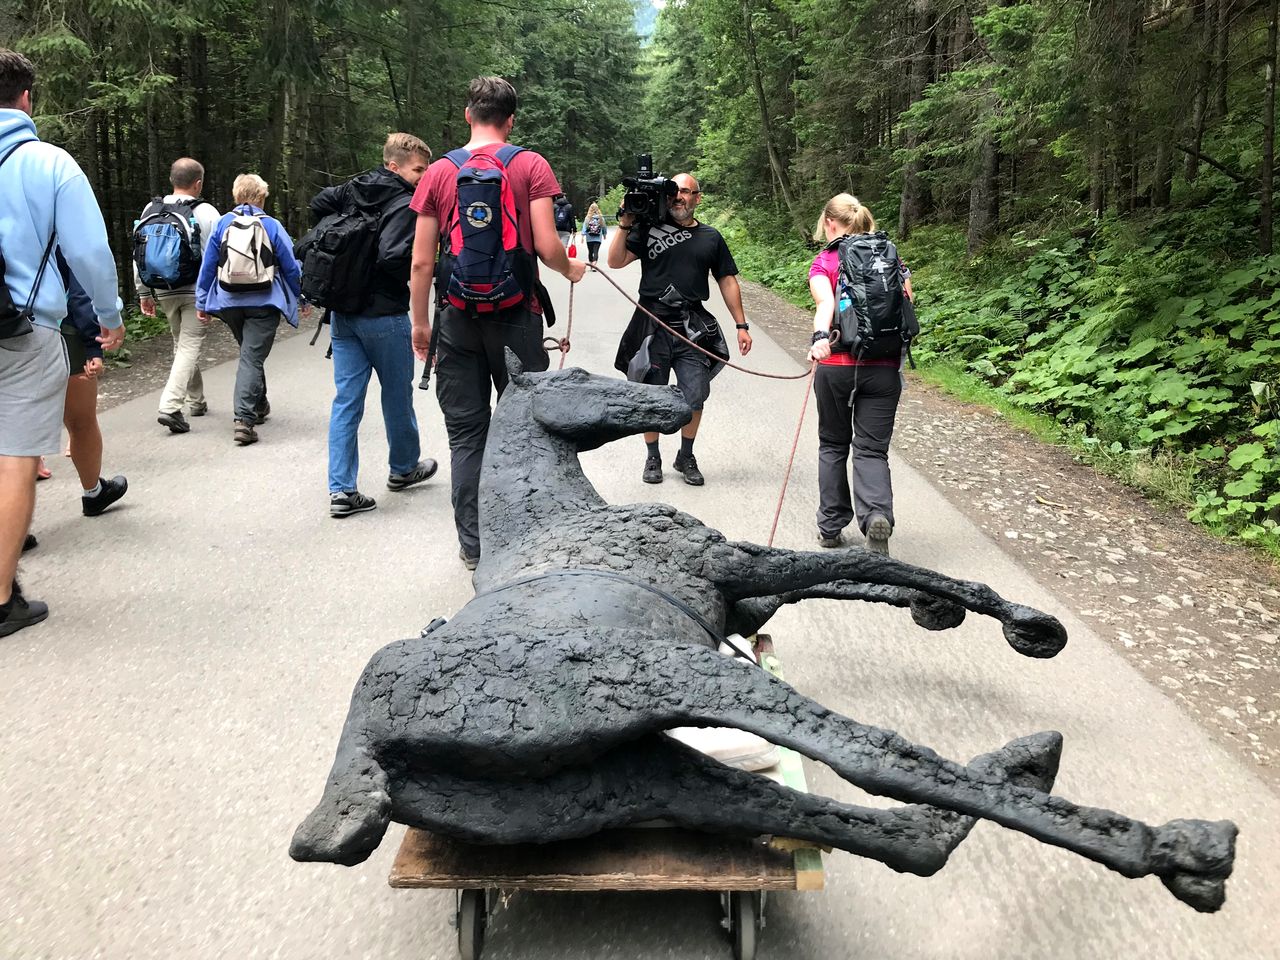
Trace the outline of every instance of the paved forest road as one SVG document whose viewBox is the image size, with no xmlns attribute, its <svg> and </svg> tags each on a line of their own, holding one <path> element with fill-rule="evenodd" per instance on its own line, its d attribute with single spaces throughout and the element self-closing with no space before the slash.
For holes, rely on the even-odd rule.
<svg viewBox="0 0 1280 960">
<path fill-rule="evenodd" d="M 321 351 L 299 337 L 281 343 L 267 366 L 274 414 L 256 447 L 234 448 L 227 409 L 234 367 L 224 364 L 206 377 L 215 412 L 185 436 L 171 437 L 154 423 L 155 394 L 126 403 L 104 415 L 108 469 L 128 473 L 132 491 L 110 516 L 82 519 L 69 464 L 58 459 L 55 479 L 41 485 L 36 524 L 42 547 L 23 565 L 31 593 L 54 606 L 48 623 L 0 642 L 0 863 L 0 958 L 374 958 L 392 960 L 454 956 L 451 894 L 390 890 L 384 881 L 401 832 L 394 827 L 373 859 L 357 868 L 294 864 L 285 853 L 292 829 L 320 795 L 354 680 L 374 649 L 462 606 L 471 589 L 456 554 L 444 479 L 399 495 L 388 493 L 376 397 L 370 397 L 362 488 L 379 499 L 378 511 L 339 522 L 327 518 L 324 475 L 330 373 Z M 823 601 L 786 609 L 770 625 L 791 682 L 836 711 L 895 729 L 960 760 L 1040 729 L 1060 729 L 1067 740 L 1057 792 L 1155 823 L 1178 817 L 1234 818 L 1242 828 L 1237 867 L 1223 912 L 1204 917 L 1175 902 L 1155 879 L 1132 881 L 990 824 L 980 824 L 939 875 L 923 881 L 838 852 L 829 857 L 827 891 L 775 897 L 760 956 L 802 960 L 920 958 L 1280 958 L 1280 798 L 909 469 L 894 463 L 902 519 L 892 545 L 898 557 L 990 583 L 1007 596 L 1052 611 L 1068 625 L 1072 642 L 1055 661 L 1027 661 L 1010 651 L 993 621 L 974 617 L 949 634 L 924 633 L 904 612 Z M 739 539 L 766 539 L 785 454 L 802 400 L 798 384 L 746 378 L 730 370 L 716 380 L 698 453 L 708 486 L 688 488 L 671 471 L 660 489 L 639 482 L 643 446 L 637 437 L 588 455 L 587 469 L 611 501 L 664 498 Z M 711 898 L 692 895 L 560 895 L 517 895 L 489 930 L 489 958 L 727 958 Z M 578 291 L 573 362 L 606 373 L 628 311 L 603 279 L 589 276 Z M 777 542 L 785 547 L 811 545 L 815 432 L 811 413 Z M 428 454 L 448 457 L 433 396 L 416 394 Z M 760 332 L 750 365 L 776 371 L 800 368 Z M 846 800 L 859 792 L 811 763 L 812 788 Z M 552 284 L 563 317 L 566 287 Z"/>
</svg>

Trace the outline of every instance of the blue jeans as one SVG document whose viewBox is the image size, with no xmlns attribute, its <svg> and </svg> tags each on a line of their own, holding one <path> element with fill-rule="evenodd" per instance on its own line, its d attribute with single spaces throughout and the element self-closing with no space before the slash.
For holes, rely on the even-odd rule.
<svg viewBox="0 0 1280 960">
<path fill-rule="evenodd" d="M 356 490 L 358 469 L 358 430 L 364 411 L 366 394 L 371 374 L 376 371 L 380 383 L 382 412 L 389 448 L 390 473 L 404 474 L 413 470 L 420 457 L 419 429 L 413 405 L 414 365 L 408 314 L 371 317 L 335 313 L 331 315 L 332 357 L 336 391 L 330 420 L 328 481 L 330 493 Z"/>
</svg>

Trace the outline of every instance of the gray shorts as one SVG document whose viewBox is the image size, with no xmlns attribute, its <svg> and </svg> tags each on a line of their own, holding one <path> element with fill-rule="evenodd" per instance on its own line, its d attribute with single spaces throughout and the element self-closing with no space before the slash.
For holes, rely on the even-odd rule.
<svg viewBox="0 0 1280 960">
<path fill-rule="evenodd" d="M 670 366 L 654 363 L 642 382 L 654 385 L 666 385 L 669 381 L 671 371 L 675 372 L 677 384 L 685 400 L 694 411 L 702 410 L 710 391 L 710 384 L 713 374 L 710 363 L 703 354 L 680 341 L 674 341 L 671 350 Z"/>
<path fill-rule="evenodd" d="M 0 456 L 23 457 L 39 456 L 56 452 L 60 446 L 65 396 L 70 369 L 63 338 L 57 330 L 37 325 L 29 335 L 0 340 Z"/>
</svg>

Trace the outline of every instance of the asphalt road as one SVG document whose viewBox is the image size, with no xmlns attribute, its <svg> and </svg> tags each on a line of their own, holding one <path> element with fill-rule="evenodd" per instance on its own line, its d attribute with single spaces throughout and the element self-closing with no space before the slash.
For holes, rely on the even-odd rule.
<svg viewBox="0 0 1280 960">
<path fill-rule="evenodd" d="M 130 495 L 106 517 L 82 519 L 70 463 L 55 457 L 55 479 L 41 485 L 35 528 L 42 545 L 23 565 L 28 591 L 54 608 L 48 623 L 0 642 L 0 958 L 446 958 L 455 955 L 451 893 L 389 890 L 385 880 L 401 831 L 394 827 L 373 859 L 356 868 L 294 864 L 285 853 L 292 829 L 320 795 L 355 678 L 374 649 L 462 606 L 471 592 L 451 526 L 446 476 L 399 495 L 385 490 L 385 449 L 374 387 L 362 436 L 362 489 L 379 500 L 377 511 L 338 522 L 326 515 L 326 427 L 332 384 L 322 348 L 299 337 L 280 344 L 267 366 L 274 415 L 251 448 L 232 445 L 229 406 L 234 364 L 217 367 L 205 379 L 214 412 L 180 437 L 155 424 L 156 394 L 104 414 L 108 470 L 129 475 Z M 1176 902 L 1155 879 L 1132 881 L 992 824 L 980 824 L 938 876 L 920 880 L 838 852 L 827 858 L 827 890 L 773 897 L 762 958 L 1250 958 L 1280 957 L 1280 799 L 943 500 L 920 474 L 895 461 L 899 524 L 892 545 L 897 557 L 989 583 L 1009 597 L 1057 613 L 1072 634 L 1065 653 L 1045 663 L 1016 656 L 993 621 L 972 617 L 952 633 L 924 633 L 904 612 L 822 600 L 782 611 L 770 625 L 791 683 L 835 710 L 903 733 L 961 760 L 1038 729 L 1060 729 L 1067 739 L 1057 793 L 1156 823 L 1179 817 L 1235 818 L 1242 831 L 1225 909 L 1205 917 Z M 611 501 L 664 498 L 738 539 L 765 540 L 802 395 L 799 385 L 726 373 L 716 380 L 697 451 L 708 485 L 691 489 L 671 471 L 660 489 L 640 483 L 643 443 L 636 437 L 588 455 L 586 469 Z M 486 958 L 727 958 L 710 895 L 521 895 L 490 926 Z M 589 276 L 578 289 L 572 362 L 606 373 L 629 310 L 601 277 Z M 777 543 L 806 549 L 812 543 L 816 437 L 810 411 Z M 447 461 L 441 421 L 431 394 L 415 394 L 427 453 Z M 750 366 L 789 373 L 799 368 L 759 329 Z M 847 800 L 860 795 L 824 768 L 809 763 L 811 788 Z M 551 283 L 564 321 L 566 285 Z"/>
</svg>

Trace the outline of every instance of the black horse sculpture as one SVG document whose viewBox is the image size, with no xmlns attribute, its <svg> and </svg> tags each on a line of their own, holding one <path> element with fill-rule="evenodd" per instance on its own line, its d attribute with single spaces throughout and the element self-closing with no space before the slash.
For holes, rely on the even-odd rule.
<svg viewBox="0 0 1280 960">
<path fill-rule="evenodd" d="M 423 636 L 390 644 L 374 656 L 357 683 L 332 769 L 319 804 L 297 829 L 289 852 L 295 859 L 357 864 L 372 854 L 392 819 L 474 843 L 552 842 L 659 817 L 699 830 L 752 836 L 770 834 L 818 841 L 924 877 L 938 871 L 980 817 L 1097 861 L 1129 878 L 1156 874 L 1177 898 L 1204 912 L 1221 906 L 1234 857 L 1235 824 L 1178 819 L 1157 827 L 1050 795 L 1062 746 L 1059 733 L 1035 733 L 961 765 L 893 733 L 837 715 L 745 660 L 726 657 L 715 649 L 723 633 L 752 634 L 783 604 L 814 597 L 852 598 L 908 606 L 917 623 L 932 630 L 956 626 L 968 610 L 994 617 L 1016 652 L 1052 658 L 1067 640 L 1056 618 L 1004 600 L 990 589 L 864 551 L 800 552 L 732 542 L 689 515 L 662 504 L 608 505 L 579 466 L 578 453 L 641 431 L 675 432 L 692 414 L 677 391 L 591 375 L 579 369 L 526 375 L 508 353 L 511 379 L 494 415 L 480 484 L 481 561 L 474 580 L 478 593 L 455 617 Z M 690 725 L 737 727 L 821 761 L 862 789 L 909 804 L 891 809 L 863 808 L 788 789 L 764 777 L 726 767 L 665 736 L 665 729 Z"/>
</svg>

